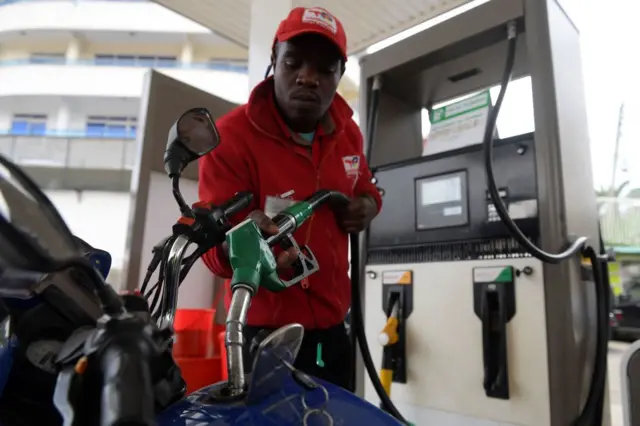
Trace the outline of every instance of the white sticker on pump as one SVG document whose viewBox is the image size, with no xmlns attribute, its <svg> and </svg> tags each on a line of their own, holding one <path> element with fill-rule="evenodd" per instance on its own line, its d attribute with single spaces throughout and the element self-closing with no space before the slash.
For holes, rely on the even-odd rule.
<svg viewBox="0 0 640 426">
<path fill-rule="evenodd" d="M 520 219 L 532 218 L 537 216 L 537 200 L 533 199 L 529 200 L 525 200 L 513 202 L 509 202 L 508 211 L 510 217 L 515 220 Z"/>
<path fill-rule="evenodd" d="M 477 283 L 487 283 L 494 282 L 498 279 L 505 269 L 505 267 L 502 266 L 498 267 L 489 267 L 473 268 L 473 281 Z"/>
<path fill-rule="evenodd" d="M 452 207 L 447 207 L 443 209 L 443 215 L 446 216 L 458 216 L 462 214 L 462 206 L 456 206 Z"/>
<path fill-rule="evenodd" d="M 400 271 L 384 271 L 382 274 L 382 285 L 393 285 L 398 284 L 409 285 L 413 283 L 413 275 L 412 271 L 408 270 L 404 270 Z"/>
</svg>

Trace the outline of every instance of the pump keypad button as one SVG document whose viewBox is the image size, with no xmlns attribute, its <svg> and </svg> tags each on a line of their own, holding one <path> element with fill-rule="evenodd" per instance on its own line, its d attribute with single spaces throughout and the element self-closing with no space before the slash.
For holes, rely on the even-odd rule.
<svg viewBox="0 0 640 426">
<path fill-rule="evenodd" d="M 497 212 L 494 204 L 488 204 L 487 207 L 487 221 L 490 222 L 499 222 L 500 218 Z"/>
</svg>

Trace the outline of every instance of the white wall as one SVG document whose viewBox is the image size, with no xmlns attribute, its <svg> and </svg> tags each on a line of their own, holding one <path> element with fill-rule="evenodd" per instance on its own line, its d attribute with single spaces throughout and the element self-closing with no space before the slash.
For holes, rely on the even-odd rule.
<svg viewBox="0 0 640 426">
<path fill-rule="evenodd" d="M 59 96 L 40 97 L 36 96 L 12 96 L 10 97 L 0 97 L 0 130 L 10 129 L 13 114 L 46 114 L 48 118 L 48 129 L 73 130 L 84 130 L 88 116 L 96 115 L 101 116 L 125 116 L 138 117 L 140 100 L 135 98 L 76 97 L 72 98 Z"/>
<path fill-rule="evenodd" d="M 164 173 L 152 172 L 150 176 L 149 189 L 142 249 L 138 281 L 141 282 L 146 272 L 146 268 L 152 257 L 151 250 L 156 244 L 171 233 L 171 228 L 180 216 L 179 209 L 173 197 L 171 189 L 171 182 Z M 214 276 L 200 260 L 194 266 L 180 288 L 178 303 L 179 308 L 210 308 L 213 301 L 214 285 Z M 197 182 L 186 179 L 181 179 L 181 191 L 187 203 L 191 204 L 197 200 Z"/>
<path fill-rule="evenodd" d="M 13 33 L 0 32 L 0 60 L 7 61 L 28 59 L 31 53 L 45 53 L 63 55 L 68 61 L 91 60 L 98 54 L 164 56 L 175 56 L 181 63 L 206 62 L 213 58 L 224 59 L 247 60 L 247 49 L 234 44 L 212 33 L 206 34 L 188 35 L 184 33 L 145 33 L 125 31 L 34 30 L 29 32 L 24 32 L 17 36 Z M 0 5 L 0 21 L 2 18 L 2 10 Z"/>
<path fill-rule="evenodd" d="M 108 67 L 79 67 L 87 73 L 70 71 L 62 66 L 22 66 L 19 67 L 0 68 L 0 131 L 10 129 L 13 114 L 44 114 L 48 116 L 47 129 L 74 130 L 85 129 L 86 117 L 93 115 L 138 117 L 143 77 L 147 69 Z M 166 74 L 193 86 L 235 103 L 244 103 L 248 98 L 247 75 L 234 73 L 204 70 L 167 70 Z M 43 67 L 61 71 L 53 74 L 41 73 Z M 66 76 L 66 79 L 56 80 L 56 76 Z M 26 69 L 30 71 L 19 74 L 19 69 Z M 87 74 L 91 80 L 84 80 Z"/>
<path fill-rule="evenodd" d="M 70 0 L 66 1 L 52 1 L 24 2 L 0 6 L 0 32 L 44 29 L 48 30 L 63 29 L 88 30 L 101 30 L 174 33 L 188 33 L 197 34 L 210 33 L 208 29 L 173 12 L 153 2 L 82 1 L 76 2 Z"/>
<path fill-rule="evenodd" d="M 73 233 L 95 247 L 109 252 L 113 260 L 112 269 L 122 269 L 124 263 L 125 245 L 128 229 L 130 202 L 130 193 L 112 192 L 84 191 L 80 192 L 72 191 L 44 191 L 62 215 Z M 120 286 L 120 282 L 111 284 Z"/>
<path fill-rule="evenodd" d="M 10 128 L 13 114 L 46 114 L 48 118 L 47 128 L 51 128 L 55 127 L 58 114 L 62 99 L 54 97 L 37 98 L 33 97 L 22 98 L 18 97 L 8 97 L 4 98 L 0 97 L 0 130 L 5 130 Z"/>
<path fill-rule="evenodd" d="M 149 69 L 130 67 L 51 65 L 16 65 L 14 66 L 0 67 L 0 96 L 86 96 L 109 97 L 140 97 L 142 93 L 144 75 Z M 212 94 L 235 103 L 245 103 L 249 94 L 247 74 L 201 69 L 161 69 L 164 74 Z"/>
<path fill-rule="evenodd" d="M 62 215 L 73 233 L 95 247 L 109 252 L 113 259 L 112 270 L 122 270 L 125 263 L 125 246 L 129 230 L 129 220 L 131 201 L 131 194 L 122 192 L 72 191 L 45 191 L 47 195 Z M 169 180 L 162 173 L 152 173 L 146 226 L 145 230 L 139 283 L 141 284 L 147 266 L 151 259 L 151 249 L 159 241 L 171 233 L 171 228 L 179 216 L 179 211 L 172 196 Z M 198 261 L 181 287 L 179 295 L 179 308 L 210 308 L 213 298 L 213 276 L 202 262 Z M 197 182 L 183 179 L 181 186 L 185 198 L 189 202 L 197 200 Z M 109 283 L 119 288 L 124 288 L 124 282 L 115 282 L 110 278 Z M 125 279 L 125 275 L 118 273 L 119 278 Z"/>
</svg>

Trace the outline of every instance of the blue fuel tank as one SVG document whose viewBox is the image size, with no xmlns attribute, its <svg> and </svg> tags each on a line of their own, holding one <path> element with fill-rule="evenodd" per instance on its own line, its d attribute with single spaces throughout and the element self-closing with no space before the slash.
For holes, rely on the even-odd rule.
<svg viewBox="0 0 640 426">
<path fill-rule="evenodd" d="M 400 422 L 374 405 L 339 387 L 314 378 L 315 388 L 311 389 L 298 383 L 291 374 L 283 380 L 279 378 L 280 385 L 278 391 L 263 396 L 256 401 L 248 404 L 249 397 L 237 401 L 220 399 L 210 396 L 218 394 L 224 383 L 208 386 L 192 394 L 165 410 L 158 418 L 158 426 L 302 426 L 346 426 L 350 425 L 383 426 L 403 426 Z"/>
</svg>

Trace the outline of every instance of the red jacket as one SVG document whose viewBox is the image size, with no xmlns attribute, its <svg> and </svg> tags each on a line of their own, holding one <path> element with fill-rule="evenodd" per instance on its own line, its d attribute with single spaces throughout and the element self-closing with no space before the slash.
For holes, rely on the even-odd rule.
<svg viewBox="0 0 640 426">
<path fill-rule="evenodd" d="M 375 198 L 380 209 L 381 199 L 376 188 L 371 182 L 371 176 L 363 154 L 363 139 L 359 128 L 352 119 L 352 111 L 343 98 L 336 94 L 326 118 L 316 131 L 314 142 L 310 149 L 294 142 L 294 137 L 277 112 L 273 97 L 273 79 L 269 78 L 257 86 L 252 92 L 248 103 L 233 110 L 217 122 L 221 139 L 220 145 L 211 153 L 200 159 L 199 170 L 199 199 L 219 205 L 240 191 L 251 191 L 254 195 L 254 205 L 231 220 L 236 224 L 254 209 L 265 210 L 265 198 L 292 192 L 294 200 L 303 200 L 319 189 L 337 190 L 351 196 L 367 194 Z M 350 305 L 350 289 L 348 251 L 348 236 L 339 227 L 331 210 L 326 206 L 319 209 L 293 236 L 300 245 L 307 244 L 317 258 L 320 269 L 306 281 L 277 294 L 260 288 L 252 300 L 247 320 L 248 325 L 276 328 L 290 323 L 299 323 L 308 329 L 332 327 L 342 322 Z M 215 275 L 230 279 L 232 270 L 222 248 L 216 248 L 204 255 L 204 262 Z M 227 291 L 225 302 L 228 309 L 231 294 Z"/>
</svg>

